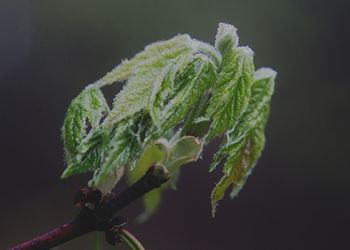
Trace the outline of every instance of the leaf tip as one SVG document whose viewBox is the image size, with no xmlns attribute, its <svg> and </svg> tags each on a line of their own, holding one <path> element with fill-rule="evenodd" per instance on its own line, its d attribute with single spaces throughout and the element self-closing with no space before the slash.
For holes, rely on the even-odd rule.
<svg viewBox="0 0 350 250">
<path fill-rule="evenodd" d="M 270 68 L 264 67 L 261 68 L 255 71 L 254 75 L 254 79 L 259 80 L 265 79 L 269 78 L 274 80 L 276 78 L 277 74 L 277 72 Z"/>
<path fill-rule="evenodd" d="M 74 174 L 72 167 L 68 166 L 61 175 L 60 178 L 62 179 L 66 179 Z"/>
<path fill-rule="evenodd" d="M 215 192 L 212 192 L 211 197 L 211 210 L 212 218 L 215 218 L 218 204 L 218 200 L 216 198 L 215 200 L 214 193 Z"/>
<path fill-rule="evenodd" d="M 254 54 L 254 51 L 248 46 L 243 46 L 238 48 L 242 51 L 243 54 L 249 57 L 253 58 Z"/>
<path fill-rule="evenodd" d="M 215 47 L 223 54 L 226 49 L 226 48 L 230 46 L 233 47 L 237 47 L 239 39 L 237 33 L 237 29 L 232 25 L 224 23 L 219 23 L 215 40 Z"/>
<path fill-rule="evenodd" d="M 231 193 L 229 195 L 231 199 L 233 199 L 238 196 L 239 193 L 242 187 L 240 186 L 233 186 Z"/>
</svg>

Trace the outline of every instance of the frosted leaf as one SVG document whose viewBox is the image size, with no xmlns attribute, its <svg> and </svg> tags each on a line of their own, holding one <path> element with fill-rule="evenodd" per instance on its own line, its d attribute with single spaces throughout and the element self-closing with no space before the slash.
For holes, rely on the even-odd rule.
<svg viewBox="0 0 350 250">
<path fill-rule="evenodd" d="M 118 66 L 110 72 L 105 75 L 101 80 L 97 81 L 95 85 L 101 87 L 105 85 L 109 85 L 114 83 L 118 81 L 123 81 L 128 79 L 135 74 L 139 74 L 139 71 L 143 71 L 147 69 L 152 69 L 152 67 L 156 67 L 161 64 L 168 60 L 174 60 L 180 54 L 187 51 L 189 52 L 194 51 L 193 44 L 191 39 L 189 35 L 178 35 L 173 38 L 165 41 L 159 41 L 151 44 L 145 47 L 144 51 L 138 53 L 130 60 L 126 59 Z"/>
<path fill-rule="evenodd" d="M 239 118 L 246 108 L 249 102 L 254 70 L 253 57 L 253 53 L 248 47 L 239 47 L 237 48 L 227 49 L 223 57 L 222 69 L 216 82 L 212 90 L 212 94 L 207 111 L 207 116 L 213 121 L 209 131 L 209 139 L 222 135 L 226 131 L 231 128 L 237 123 Z"/>
<path fill-rule="evenodd" d="M 265 140 L 264 131 L 269 113 L 269 105 L 274 89 L 274 81 L 276 74 L 272 69 L 263 68 L 254 73 L 254 81 L 252 85 L 251 96 L 249 104 L 246 110 L 242 115 L 238 124 L 226 133 L 226 138 L 224 142 L 219 148 L 218 152 L 215 154 L 211 168 L 212 171 L 224 158 L 225 161 L 223 169 L 224 175 L 217 184 L 213 190 L 211 196 L 213 217 L 215 214 L 217 204 L 223 197 L 227 189 L 232 186 L 231 198 L 235 197 L 242 188 L 261 154 L 264 147 Z"/>
<path fill-rule="evenodd" d="M 62 135 L 68 168 L 63 175 L 64 178 L 76 173 L 83 173 L 91 170 L 94 166 L 94 159 L 89 160 L 89 157 L 85 157 L 89 163 L 79 166 L 80 160 L 88 150 L 95 151 L 94 147 L 96 146 L 100 138 L 100 126 L 103 120 L 109 114 L 109 108 L 103 95 L 99 89 L 91 88 L 87 88 L 73 100 L 68 109 L 62 130 Z"/>
<path fill-rule="evenodd" d="M 237 30 L 233 25 L 222 23 L 220 23 L 218 27 L 218 28 L 215 40 L 215 47 L 223 54 L 224 54 L 226 49 L 237 47 L 239 39 L 237 34 Z"/>
<path fill-rule="evenodd" d="M 129 60 L 123 60 L 121 64 L 99 80 L 85 88 L 72 102 L 68 109 L 62 131 L 67 167 L 62 176 L 63 178 L 82 173 L 93 172 L 93 179 L 89 182 L 90 186 L 98 188 L 104 193 L 111 191 L 126 171 L 130 183 L 137 181 L 154 164 L 165 167 L 172 178 L 168 183 L 144 196 L 145 213 L 142 218 L 146 219 L 157 210 L 163 189 L 171 187 L 175 190 L 177 180 L 180 175 L 181 166 L 199 159 L 205 145 L 218 137 L 224 137 L 210 167 L 210 171 L 215 170 L 220 162 L 224 162 L 222 178 L 218 182 L 211 195 L 213 212 L 227 189 L 232 187 L 231 197 L 235 196 L 245 183 L 264 147 L 264 129 L 268 118 L 270 102 L 274 87 L 275 72 L 267 67 L 255 71 L 253 59 L 255 53 L 248 47 L 238 47 L 237 29 L 232 25 L 220 23 L 217 32 L 214 46 L 192 38 L 188 35 L 178 35 L 170 39 L 150 44 Z M 123 88 L 115 97 L 110 110 L 100 88 L 117 82 L 123 82 Z"/>
</svg>

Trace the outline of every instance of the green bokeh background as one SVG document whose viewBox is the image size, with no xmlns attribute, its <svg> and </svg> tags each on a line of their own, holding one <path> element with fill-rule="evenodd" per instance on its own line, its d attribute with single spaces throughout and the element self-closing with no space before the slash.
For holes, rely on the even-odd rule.
<svg viewBox="0 0 350 250">
<path fill-rule="evenodd" d="M 349 83 L 350 2 L 345 0 L 323 1 L 310 0 L 192 1 L 132 1 L 34 1 L 0 0 L 0 142 L 1 171 L 0 192 L 0 249 L 4 249 L 44 232 L 72 218 L 77 212 L 71 203 L 75 191 L 86 184 L 88 177 L 76 177 L 62 182 L 59 177 L 64 167 L 60 129 L 68 103 L 88 83 L 94 82 L 124 59 L 132 56 L 150 42 L 171 37 L 179 33 L 189 33 L 192 37 L 213 43 L 217 25 L 221 21 L 233 24 L 239 29 L 240 45 L 248 45 L 256 52 L 256 67 L 269 66 L 278 71 L 276 91 L 273 99 L 271 118 L 267 131 L 267 145 L 262 158 L 239 197 L 233 201 L 227 199 L 220 204 L 216 220 L 210 217 L 209 194 L 219 175 L 208 175 L 208 164 L 217 145 L 208 148 L 202 160 L 184 168 L 177 192 L 169 191 L 163 201 L 160 211 L 145 224 L 136 225 L 131 222 L 128 227 L 141 239 L 147 249 L 158 250 L 237 249 L 241 250 L 320 249 L 350 249 L 350 199 L 349 132 L 350 118 Z M 94 233 L 64 245 L 56 249 L 94 249 Z M 140 204 L 136 203 L 121 213 L 132 218 L 140 211 Z M 108 91 L 110 98 L 120 87 L 111 87 Z"/>
</svg>

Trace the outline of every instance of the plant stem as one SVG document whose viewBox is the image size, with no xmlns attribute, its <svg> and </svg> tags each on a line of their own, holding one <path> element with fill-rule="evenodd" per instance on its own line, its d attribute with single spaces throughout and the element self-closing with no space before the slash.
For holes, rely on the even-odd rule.
<svg viewBox="0 0 350 250">
<path fill-rule="evenodd" d="M 117 231 L 118 235 L 127 246 L 132 250 L 145 250 L 145 249 L 142 245 L 137 239 L 137 238 L 128 231 L 125 229 L 117 229 Z"/>
<path fill-rule="evenodd" d="M 95 232 L 95 250 L 101 250 L 103 249 L 102 245 L 103 246 L 102 236 L 100 232 Z"/>
<path fill-rule="evenodd" d="M 163 168 L 159 166 L 152 166 L 141 179 L 128 188 L 118 196 L 117 196 L 110 201 L 103 207 L 95 211 L 88 211 L 83 209 L 79 215 L 71 222 L 60 226 L 53 230 L 40 236 L 11 248 L 13 250 L 35 250 L 48 249 L 60 245 L 73 239 L 94 231 L 105 231 L 111 228 L 109 222 L 110 222 L 114 214 L 118 212 L 131 203 L 150 191 L 161 186 L 161 185 L 169 180 L 168 172 Z"/>
</svg>

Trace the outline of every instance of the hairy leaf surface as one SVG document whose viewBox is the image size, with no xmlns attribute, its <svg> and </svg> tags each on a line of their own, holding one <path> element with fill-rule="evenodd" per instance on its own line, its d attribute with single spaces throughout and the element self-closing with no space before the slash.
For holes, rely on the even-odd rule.
<svg viewBox="0 0 350 250">
<path fill-rule="evenodd" d="M 179 61 L 185 60 L 187 57 L 195 52 L 195 48 L 189 36 L 187 35 L 181 35 L 172 39 L 154 44 L 146 47 L 145 51 L 140 53 L 130 60 L 125 62 L 110 75 L 126 75 L 121 80 L 128 80 L 121 92 L 117 94 L 114 100 L 113 107 L 110 115 L 106 121 L 107 124 L 111 125 L 144 109 L 148 107 L 149 99 L 152 93 L 153 86 L 159 82 L 163 82 L 169 71 Z M 120 80 L 118 77 L 107 77 L 108 82 L 113 82 L 117 79 Z"/>
<path fill-rule="evenodd" d="M 163 191 L 171 187 L 175 190 L 177 180 L 180 175 L 181 166 L 199 159 L 205 145 L 211 142 L 214 138 L 224 137 L 209 169 L 213 171 L 223 161 L 223 176 L 216 185 L 211 196 L 214 215 L 217 204 L 223 197 L 227 189 L 232 188 L 231 197 L 235 196 L 241 189 L 259 157 L 264 146 L 264 130 L 268 117 L 270 100 L 273 93 L 275 72 L 266 68 L 254 72 L 253 51 L 248 47 L 238 46 L 237 29 L 232 25 L 220 23 L 216 34 L 214 46 L 191 38 L 189 35 L 178 35 L 171 39 L 151 44 L 131 59 L 124 61 L 101 79 L 85 88 L 71 103 L 67 112 L 62 131 L 67 167 L 62 176 L 63 178 L 80 173 L 93 172 L 93 179 L 89 182 L 90 186 L 98 188 L 104 193 L 111 191 L 126 172 L 130 185 L 140 179 L 152 165 L 165 167 L 172 179 L 166 184 L 144 196 L 145 211 L 140 218 L 144 220 L 156 211 L 159 205 Z M 123 81 L 124 87 L 115 97 L 110 110 L 101 91 L 104 86 Z"/>
<path fill-rule="evenodd" d="M 209 139 L 222 135 L 227 130 L 233 127 L 237 122 L 242 113 L 246 108 L 249 102 L 254 70 L 253 57 L 253 53 L 249 48 L 243 47 L 236 48 L 227 48 L 223 57 L 222 69 L 219 74 L 219 77 L 213 88 L 212 94 L 207 111 L 207 116 L 213 121 L 208 135 Z"/>
<path fill-rule="evenodd" d="M 94 84 L 98 86 L 102 86 L 112 84 L 118 81 L 123 81 L 128 79 L 134 75 L 139 74 L 139 72 L 144 72 L 149 69 L 151 70 L 158 69 L 164 66 L 167 62 L 175 60 L 178 56 L 188 52 L 192 52 L 195 48 L 193 46 L 192 40 L 189 35 L 178 35 L 173 38 L 165 41 L 161 41 L 153 43 L 145 47 L 145 49 L 137 54 L 133 58 L 129 60 L 125 60 L 118 66 L 110 72 L 106 74 L 103 78 Z"/>
<path fill-rule="evenodd" d="M 94 178 L 90 183 L 90 185 L 98 188 L 103 191 L 110 191 L 114 186 L 114 182 L 113 178 L 110 178 L 110 174 L 115 175 L 115 179 L 119 178 L 117 170 L 129 164 L 133 157 L 137 155 L 138 151 L 141 149 L 133 132 L 137 129 L 137 125 L 134 120 L 126 120 L 119 124 L 110 135 L 109 140 L 106 140 L 103 145 L 103 151 L 101 157 L 101 165 L 99 169 L 95 171 Z"/>
<path fill-rule="evenodd" d="M 109 112 L 109 108 L 104 98 L 102 93 L 99 89 L 91 88 L 87 88 L 73 100 L 68 109 L 62 130 L 62 138 L 63 138 L 67 162 L 69 166 L 73 164 L 77 157 L 82 157 L 81 155 L 95 146 L 97 141 L 96 134 L 100 129 L 100 125 Z M 74 173 L 82 173 L 88 171 L 89 167 L 82 167 L 82 169 L 76 169 L 76 171 L 68 171 L 64 175 L 68 176 Z M 67 173 L 71 172 L 71 174 Z"/>
<path fill-rule="evenodd" d="M 172 128 L 185 118 L 186 115 L 194 104 L 196 103 L 205 92 L 208 89 L 209 85 L 213 84 L 216 78 L 216 74 L 214 68 L 212 64 L 209 60 L 202 56 L 195 59 L 184 71 L 184 72 L 176 77 L 175 82 L 174 93 L 177 93 L 168 102 L 163 108 L 156 107 L 156 109 L 161 111 L 159 115 L 160 119 L 159 118 L 160 123 L 159 126 L 165 131 Z"/>
<path fill-rule="evenodd" d="M 275 72 L 269 69 L 263 68 L 254 73 L 254 81 L 252 88 L 250 101 L 247 109 L 240 119 L 240 121 L 234 128 L 227 132 L 225 142 L 219 149 L 214 158 L 211 170 L 213 170 L 222 159 L 226 158 L 224 166 L 224 175 L 212 192 L 212 198 L 213 216 L 215 213 L 215 209 L 218 202 L 223 197 L 226 190 L 232 184 L 234 188 L 230 197 L 234 197 L 239 191 L 243 185 L 260 155 L 264 145 L 264 130 L 266 122 L 268 118 L 270 100 L 273 93 L 274 85 Z"/>
</svg>

